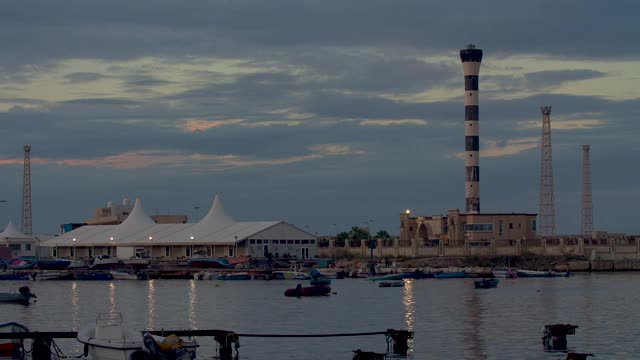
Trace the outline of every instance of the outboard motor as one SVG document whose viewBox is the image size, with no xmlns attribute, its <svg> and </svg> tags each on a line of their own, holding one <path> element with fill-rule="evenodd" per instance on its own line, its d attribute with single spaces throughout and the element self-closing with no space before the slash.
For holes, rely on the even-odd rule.
<svg viewBox="0 0 640 360">
<path fill-rule="evenodd" d="M 36 296 L 30 292 L 30 288 L 27 286 L 23 286 L 19 288 L 19 293 L 28 298 L 33 297 L 35 298 Z"/>
</svg>

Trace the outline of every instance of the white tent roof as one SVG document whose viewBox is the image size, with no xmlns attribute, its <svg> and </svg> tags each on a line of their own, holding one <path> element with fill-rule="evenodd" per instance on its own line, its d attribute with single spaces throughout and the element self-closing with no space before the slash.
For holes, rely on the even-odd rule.
<svg viewBox="0 0 640 360">
<path fill-rule="evenodd" d="M 129 217 L 119 225 L 86 225 L 55 237 L 41 245 L 44 246 L 138 246 L 163 245 L 214 244 L 234 244 L 250 237 L 283 222 L 279 221 L 247 222 L 237 222 L 225 212 L 220 197 L 216 195 L 211 208 L 205 217 L 197 223 L 177 224 L 157 224 L 145 213 L 140 199 L 136 199 L 135 205 Z"/>
<path fill-rule="evenodd" d="M 32 238 L 29 236 L 24 234 L 15 227 L 11 221 L 10 221 L 3 231 L 0 234 L 0 238 L 6 239 L 13 238 L 22 238 L 20 239 Z"/>
</svg>

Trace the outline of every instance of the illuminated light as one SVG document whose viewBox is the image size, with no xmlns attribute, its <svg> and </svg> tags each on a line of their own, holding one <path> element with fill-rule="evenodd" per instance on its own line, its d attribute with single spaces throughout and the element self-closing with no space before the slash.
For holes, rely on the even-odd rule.
<svg viewBox="0 0 640 360">
<path fill-rule="evenodd" d="M 73 238 L 72 241 L 75 242 L 76 242 L 76 238 Z"/>
<path fill-rule="evenodd" d="M 410 214 L 411 211 L 408 209 L 406 209 L 405 213 L 408 214 Z"/>
<path fill-rule="evenodd" d="M 149 236 L 149 240 L 152 240 L 154 238 L 151 236 Z"/>
<path fill-rule="evenodd" d="M 112 237 L 110 237 L 110 240 L 113 241 L 115 239 Z"/>
<path fill-rule="evenodd" d="M 190 236 L 190 239 L 193 240 L 194 240 L 194 236 Z"/>
</svg>

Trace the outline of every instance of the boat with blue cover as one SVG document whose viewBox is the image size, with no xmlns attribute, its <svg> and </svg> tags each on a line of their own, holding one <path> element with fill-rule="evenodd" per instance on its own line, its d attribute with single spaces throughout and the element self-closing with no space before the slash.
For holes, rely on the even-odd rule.
<svg viewBox="0 0 640 360">
<path fill-rule="evenodd" d="M 201 268 L 234 268 L 235 266 L 228 263 L 227 259 L 223 258 L 196 257 L 191 259 L 187 261 L 188 266 L 192 267 Z"/>
<path fill-rule="evenodd" d="M 477 288 L 496 288 L 499 282 L 499 279 L 493 278 L 489 278 L 487 279 L 483 279 L 474 281 L 474 287 Z"/>
<path fill-rule="evenodd" d="M 62 259 L 54 259 L 52 260 L 38 260 L 36 265 L 38 269 L 43 270 L 64 270 L 68 268 L 71 263 L 71 261 L 70 260 Z"/>
<path fill-rule="evenodd" d="M 467 276 L 466 272 L 464 271 L 459 271 L 457 272 L 447 272 L 435 273 L 433 277 L 441 279 L 450 278 L 466 278 Z"/>
</svg>

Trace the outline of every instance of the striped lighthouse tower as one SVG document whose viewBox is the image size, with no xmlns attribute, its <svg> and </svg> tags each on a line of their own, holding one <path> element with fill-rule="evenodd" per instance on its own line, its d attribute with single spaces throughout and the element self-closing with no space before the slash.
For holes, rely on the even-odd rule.
<svg viewBox="0 0 640 360">
<path fill-rule="evenodd" d="M 481 49 L 476 49 L 473 44 L 469 44 L 466 49 L 460 50 L 460 56 L 463 66 L 465 82 L 465 93 L 464 97 L 465 111 L 465 164 L 466 170 L 465 187 L 466 205 L 465 207 L 466 213 L 480 213 L 479 184 L 479 117 L 478 94 L 478 76 L 483 53 Z"/>
</svg>

